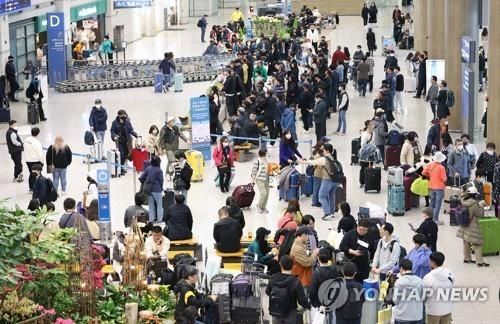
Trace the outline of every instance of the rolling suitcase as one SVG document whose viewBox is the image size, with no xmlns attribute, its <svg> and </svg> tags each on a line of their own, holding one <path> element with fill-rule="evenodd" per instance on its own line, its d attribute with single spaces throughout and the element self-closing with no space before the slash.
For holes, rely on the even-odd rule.
<svg viewBox="0 0 500 324">
<path fill-rule="evenodd" d="M 369 191 L 377 191 L 377 193 L 379 193 L 381 189 L 381 168 L 379 167 L 369 167 L 365 169 L 365 182 L 364 189 L 365 193 Z"/>
<path fill-rule="evenodd" d="M 497 234 L 500 233 L 500 219 L 493 217 L 484 217 L 479 220 L 479 226 L 481 230 L 483 237 L 483 255 L 498 255 L 500 251 L 500 236 Z"/>
<path fill-rule="evenodd" d="M 157 93 L 163 93 L 163 74 L 159 72 L 154 74 L 154 92 Z"/>
<path fill-rule="evenodd" d="M 193 150 L 189 150 L 185 152 L 186 159 L 193 171 L 192 178 L 191 176 L 191 181 L 196 182 L 203 181 L 204 173 L 204 160 L 203 155 L 201 152 Z"/>
<path fill-rule="evenodd" d="M 253 184 L 248 184 L 246 185 L 241 185 L 236 187 L 232 194 L 232 196 L 236 201 L 237 205 L 241 208 L 251 207 L 253 200 L 255 196 L 255 192 L 253 188 Z"/>
<path fill-rule="evenodd" d="M 416 78 L 412 77 L 407 77 L 409 78 L 405 78 L 404 82 L 405 88 L 405 92 L 410 93 L 416 92 L 417 88 L 417 83 Z"/>
<path fill-rule="evenodd" d="M 290 201 L 288 200 L 294 199 L 298 200 L 300 197 L 300 174 L 295 171 L 290 175 L 289 180 L 289 189 L 285 190 L 284 187 L 280 187 L 279 190 L 279 200 Z"/>
<path fill-rule="evenodd" d="M 112 149 L 107 152 L 108 170 L 111 177 L 112 178 L 120 177 L 121 173 L 120 160 L 120 153 L 118 149 Z"/>
<path fill-rule="evenodd" d="M 389 186 L 402 186 L 403 184 L 403 169 L 399 167 L 389 167 L 388 170 L 388 179 L 387 181 Z"/>
<path fill-rule="evenodd" d="M 28 123 L 34 125 L 34 124 L 38 124 L 40 122 L 38 105 L 35 103 L 28 103 L 27 108 L 27 117 Z"/>
<path fill-rule="evenodd" d="M 259 323 L 261 315 L 262 310 L 261 303 L 261 298 L 254 296 L 250 296 L 248 297 L 233 297 L 232 300 L 231 315 L 232 323 L 237 324 L 252 324 Z"/>
<path fill-rule="evenodd" d="M 401 146 L 385 146 L 384 151 L 385 151 L 384 162 L 384 168 L 387 169 L 392 166 L 399 166 L 400 164 L 400 160 Z"/>
<path fill-rule="evenodd" d="M 483 185 L 484 201 L 485 201 L 487 206 L 491 206 L 492 204 L 492 183 L 488 182 L 485 182 Z"/>
<path fill-rule="evenodd" d="M 183 90 L 183 85 L 184 77 L 182 73 L 175 73 L 174 76 L 174 91 L 177 92 L 182 92 Z"/>
<path fill-rule="evenodd" d="M 445 213 L 449 211 L 452 207 L 450 205 L 451 198 L 452 196 L 456 196 L 460 197 L 461 194 L 460 181 L 458 181 L 458 187 L 455 179 L 452 180 L 452 185 L 450 186 L 446 186 L 444 192 L 444 200 L 443 198 L 444 204 L 444 208 L 443 212 Z"/>
<path fill-rule="evenodd" d="M 1 108 L 0 106 L 0 122 L 9 122 L 11 119 L 10 109 Z"/>
<path fill-rule="evenodd" d="M 227 323 L 231 322 L 231 301 L 230 294 L 231 284 L 233 276 L 230 274 L 216 274 L 211 280 L 210 284 L 211 288 L 211 294 L 218 295 L 217 306 L 219 323 Z"/>
<path fill-rule="evenodd" d="M 411 185 L 416 178 L 413 176 L 407 176 L 403 178 L 403 185 L 405 193 L 405 210 L 407 211 L 411 209 L 413 207 L 419 207 L 417 206 L 419 205 L 415 206 L 415 199 L 418 203 L 420 197 L 416 195 L 411 192 Z"/>
<path fill-rule="evenodd" d="M 301 193 L 302 195 L 306 195 L 308 197 L 312 195 L 313 193 L 313 176 L 307 175 L 306 174 L 304 183 L 301 186 Z"/>
<path fill-rule="evenodd" d="M 335 211 L 338 211 L 340 203 L 348 201 L 346 199 L 346 194 L 347 190 L 346 185 L 346 178 L 344 175 L 342 182 L 342 187 L 338 185 L 335 194 Z"/>
<path fill-rule="evenodd" d="M 450 198 L 449 206 L 450 226 L 458 226 L 458 223 L 456 217 L 456 209 L 461 205 L 461 201 L 459 196 L 457 195 L 452 195 Z"/>
<path fill-rule="evenodd" d="M 361 140 L 360 138 L 356 138 L 352 140 L 351 145 L 351 165 L 357 165 L 359 162 L 359 151 L 361 147 Z"/>
<path fill-rule="evenodd" d="M 405 212 L 405 194 L 403 186 L 396 185 L 388 186 L 388 205 L 387 209 L 390 214 L 394 216 L 403 216 Z"/>
</svg>

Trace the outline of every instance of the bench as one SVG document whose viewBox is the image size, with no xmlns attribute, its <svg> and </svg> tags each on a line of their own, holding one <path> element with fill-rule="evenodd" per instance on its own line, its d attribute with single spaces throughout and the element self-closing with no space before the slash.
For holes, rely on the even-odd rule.
<svg viewBox="0 0 500 324">
<path fill-rule="evenodd" d="M 228 253 L 224 253 L 217 250 L 216 251 L 216 255 L 220 257 L 221 257 L 221 262 L 223 265 L 227 263 L 236 263 L 240 264 L 244 253 L 247 250 L 243 248 L 238 251 L 239 252 Z"/>
<path fill-rule="evenodd" d="M 170 241 L 170 247 L 169 252 L 174 251 L 180 253 L 187 253 L 191 252 L 191 255 L 194 255 L 195 258 L 200 261 L 203 261 L 203 256 L 202 245 L 198 243 L 198 242 L 197 238 L 193 237 L 194 238 L 183 240 L 174 240 Z"/>
<path fill-rule="evenodd" d="M 250 238 L 247 236 L 243 237 L 242 237 L 240 241 L 241 248 L 243 248 L 247 249 L 249 245 L 253 242 L 254 238 Z M 268 241 L 269 244 L 273 244 L 274 242 L 274 237 L 268 237 L 267 241 Z"/>
<path fill-rule="evenodd" d="M 236 271 L 241 271 L 242 267 L 243 266 L 239 263 L 224 263 L 223 265 L 223 269 L 227 270 Z"/>
<path fill-rule="evenodd" d="M 168 254 L 168 260 L 171 261 L 173 260 L 176 255 L 183 253 L 190 255 L 192 257 L 194 257 L 194 252 L 189 250 L 181 251 L 170 251 L 169 249 Z"/>
<path fill-rule="evenodd" d="M 232 146 L 235 153 L 235 160 L 241 163 L 245 162 L 250 161 L 253 155 L 252 155 L 250 151 L 256 147 L 250 143 L 243 143 L 245 144 L 236 145 Z"/>
</svg>

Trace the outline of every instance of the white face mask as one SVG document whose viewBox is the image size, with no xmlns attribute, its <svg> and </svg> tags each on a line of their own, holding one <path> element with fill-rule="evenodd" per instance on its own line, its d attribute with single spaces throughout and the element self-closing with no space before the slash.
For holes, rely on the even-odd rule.
<svg viewBox="0 0 500 324">
<path fill-rule="evenodd" d="M 223 143 L 222 144 L 223 147 L 226 147 L 230 144 L 225 142 Z"/>
<path fill-rule="evenodd" d="M 99 104 L 94 106 L 98 109 L 101 109 L 101 105 Z"/>
<path fill-rule="evenodd" d="M 457 148 L 458 151 L 462 151 L 464 147 L 463 145 L 458 145 Z"/>
<path fill-rule="evenodd" d="M 292 137 L 292 135 L 290 134 L 286 134 L 285 137 L 287 139 L 291 139 Z"/>
<path fill-rule="evenodd" d="M 17 131 L 18 130 L 18 126 L 14 126 L 13 129 Z"/>
<path fill-rule="evenodd" d="M 488 152 L 486 153 L 490 155 L 490 156 L 494 155 L 494 151 L 490 150 L 485 151 Z"/>
<path fill-rule="evenodd" d="M 158 131 L 157 130 L 153 130 L 155 131 L 152 131 L 153 136 L 154 135 L 158 135 Z"/>
</svg>

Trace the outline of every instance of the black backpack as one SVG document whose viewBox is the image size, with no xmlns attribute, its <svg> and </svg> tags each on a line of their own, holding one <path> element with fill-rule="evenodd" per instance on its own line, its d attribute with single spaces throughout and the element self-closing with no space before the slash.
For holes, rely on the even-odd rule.
<svg viewBox="0 0 500 324">
<path fill-rule="evenodd" d="M 284 228 L 287 224 L 293 221 L 294 220 L 288 220 L 288 221 L 284 223 L 282 227 L 276 231 L 274 239 L 275 244 L 276 242 L 277 244 L 281 236 L 284 236 L 284 239 L 281 244 L 279 248 L 279 253 L 278 257 L 280 258 L 284 255 L 289 255 L 293 244 L 295 240 L 295 234 L 296 230 L 292 229 L 288 229 Z"/>
<path fill-rule="evenodd" d="M 172 261 L 172 262 L 174 266 L 174 278 L 175 278 L 174 282 L 177 282 L 183 279 L 186 272 L 188 266 L 196 266 L 196 259 L 195 259 L 188 254 L 186 253 L 182 253 L 175 255 L 173 260 Z"/>
<path fill-rule="evenodd" d="M 91 146 L 95 144 L 95 139 L 93 133 L 91 131 L 87 130 L 84 135 L 84 141 L 85 145 L 87 145 Z"/>
<path fill-rule="evenodd" d="M 164 127 L 166 128 L 164 136 L 165 140 L 166 143 L 170 144 L 175 140 L 176 136 L 176 130 L 175 128 L 171 129 L 168 127 Z"/>
<path fill-rule="evenodd" d="M 326 159 L 330 165 L 328 166 L 330 167 L 326 167 L 326 170 L 330 177 L 332 181 L 339 183 L 343 182 L 344 175 L 343 170 L 341 163 L 337 160 L 328 156 Z"/>
<path fill-rule="evenodd" d="M 275 286 L 271 288 L 271 295 L 269 299 L 269 309 L 270 315 L 278 317 L 283 318 L 287 317 L 290 312 L 289 292 L 287 287 L 279 287 Z"/>
<path fill-rule="evenodd" d="M 56 189 L 53 184 L 52 180 L 49 178 L 47 178 L 45 179 L 46 183 L 46 196 L 47 202 L 54 202 L 57 200 L 58 196 L 57 190 Z"/>
<path fill-rule="evenodd" d="M 398 265 L 400 264 L 402 260 L 406 258 L 407 254 L 407 252 L 405 248 L 398 243 L 400 246 L 400 255 L 398 261 Z M 392 240 L 390 244 L 390 252 L 392 253 L 394 245 L 397 241 L 396 240 Z"/>
<path fill-rule="evenodd" d="M 202 19 L 200 18 L 197 23 L 197 27 L 200 27 L 201 29 L 202 25 Z"/>
<path fill-rule="evenodd" d="M 353 320 L 361 318 L 362 312 L 362 301 L 359 301 L 356 293 L 353 288 L 348 288 L 348 295 L 347 299 L 345 303 L 342 307 L 337 310 L 337 316 L 341 315 L 339 316 L 344 320 Z"/>
</svg>

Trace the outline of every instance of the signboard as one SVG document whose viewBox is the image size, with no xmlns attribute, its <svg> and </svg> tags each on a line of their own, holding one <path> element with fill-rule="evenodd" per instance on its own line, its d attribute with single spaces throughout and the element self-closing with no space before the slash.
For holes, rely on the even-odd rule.
<svg viewBox="0 0 500 324">
<path fill-rule="evenodd" d="M 54 12 L 52 13 L 47 13 L 47 40 L 48 46 L 47 59 L 49 78 L 49 86 L 54 87 L 57 81 L 66 80 L 66 56 L 65 39 L 64 35 L 65 31 L 64 24 L 64 13 L 60 12 Z"/>
<path fill-rule="evenodd" d="M 118 0 L 114 0 L 113 3 L 114 9 L 119 9 L 136 8 L 151 7 L 153 1 L 149 0 L 134 0 L 130 1 Z"/>
<path fill-rule="evenodd" d="M 253 38 L 253 21 L 250 19 L 252 18 L 249 18 L 245 20 L 244 23 L 246 34 L 246 39 L 248 40 Z"/>
<path fill-rule="evenodd" d="M 475 110 L 475 94 L 474 96 L 475 83 L 477 78 L 473 70 L 468 67 L 468 64 L 464 63 L 462 65 L 462 80 L 461 84 L 462 90 L 461 104 L 462 104 L 461 110 L 462 130 L 460 131 L 466 132 L 472 136 L 471 141 L 474 142 L 474 138 Z"/>
<path fill-rule="evenodd" d="M 205 97 L 192 97 L 190 100 L 190 106 L 192 125 L 192 149 L 202 152 L 205 162 L 211 159 L 210 131 L 209 118 L 209 102 L 208 97 L 204 96 Z"/>
<path fill-rule="evenodd" d="M 426 74 L 427 78 L 426 83 L 426 90 L 427 88 L 428 90 L 431 85 L 431 81 L 430 81 L 432 76 L 436 76 L 438 80 L 438 84 L 441 80 L 446 80 L 445 77 L 445 60 L 427 60 L 426 63 Z"/>
<path fill-rule="evenodd" d="M 8 14 L 14 13 L 23 9 L 31 7 L 31 0 L 0 0 L 0 16 L 3 15 L 10 15 Z"/>
<path fill-rule="evenodd" d="M 105 14 L 107 9 L 107 0 L 101 0 L 99 1 L 92 2 L 79 6 L 71 7 L 70 12 L 70 21 L 75 22 L 92 17 L 96 17 L 98 15 Z"/>
<path fill-rule="evenodd" d="M 461 41 L 461 58 L 463 63 L 475 63 L 476 61 L 476 42 L 471 38 L 467 36 L 462 36 Z"/>
<path fill-rule="evenodd" d="M 98 204 L 99 208 L 98 213 L 99 217 L 99 221 L 105 221 L 110 222 L 110 211 L 109 206 L 110 202 L 109 195 L 109 172 L 106 168 L 101 170 L 97 170 L 97 174 L 98 196 Z"/>
</svg>

